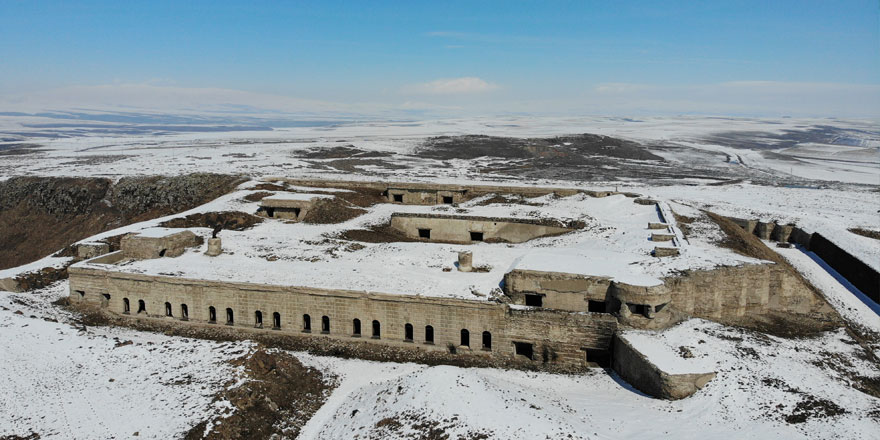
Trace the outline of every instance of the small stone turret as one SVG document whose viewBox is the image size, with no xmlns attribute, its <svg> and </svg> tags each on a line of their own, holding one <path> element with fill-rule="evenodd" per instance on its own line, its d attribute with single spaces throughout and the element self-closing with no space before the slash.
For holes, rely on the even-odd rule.
<svg viewBox="0 0 880 440">
<path fill-rule="evenodd" d="M 473 269 L 472 261 L 473 263 L 473 256 L 471 251 L 463 251 L 458 253 L 458 270 L 464 272 L 471 272 Z"/>
<path fill-rule="evenodd" d="M 211 257 L 220 255 L 222 252 L 222 243 L 220 237 L 208 238 L 208 248 L 205 254 L 206 255 Z"/>
</svg>

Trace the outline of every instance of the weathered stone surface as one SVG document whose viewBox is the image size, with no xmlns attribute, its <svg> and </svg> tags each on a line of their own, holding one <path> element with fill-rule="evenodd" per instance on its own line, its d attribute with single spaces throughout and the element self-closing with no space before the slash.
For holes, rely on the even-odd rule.
<svg viewBox="0 0 880 440">
<path fill-rule="evenodd" d="M 623 337 L 615 337 L 613 344 L 612 367 L 622 378 L 639 390 L 654 397 L 672 400 L 678 400 L 691 396 L 706 385 L 709 381 L 715 377 L 716 373 L 712 372 L 687 374 L 670 374 L 663 371 L 654 364 L 643 354 L 637 350 Z"/>
</svg>

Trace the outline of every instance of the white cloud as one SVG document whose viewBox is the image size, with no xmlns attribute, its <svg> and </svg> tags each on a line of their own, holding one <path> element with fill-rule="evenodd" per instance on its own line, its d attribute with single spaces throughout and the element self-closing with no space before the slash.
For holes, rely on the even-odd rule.
<svg viewBox="0 0 880 440">
<path fill-rule="evenodd" d="M 460 77 L 462 78 L 439 79 L 431 82 L 407 85 L 402 88 L 402 92 L 409 94 L 442 95 L 456 95 L 482 93 L 492 91 L 500 88 L 495 84 L 491 83 L 477 77 Z"/>
</svg>

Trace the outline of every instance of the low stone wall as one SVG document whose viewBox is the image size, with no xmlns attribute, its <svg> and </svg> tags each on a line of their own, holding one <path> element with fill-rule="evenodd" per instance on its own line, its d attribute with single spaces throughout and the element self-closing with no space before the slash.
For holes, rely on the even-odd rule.
<svg viewBox="0 0 880 440">
<path fill-rule="evenodd" d="M 408 214 L 402 214 L 394 213 L 391 218 L 391 227 L 410 238 L 432 241 L 458 243 L 470 243 L 476 241 L 481 241 L 519 243 L 540 237 L 563 234 L 572 231 L 572 228 L 551 225 L 541 221 L 479 217 Z M 419 229 L 430 231 L 428 238 L 423 237 L 420 233 Z M 473 233 L 479 234 L 479 238 L 475 238 Z"/>
<path fill-rule="evenodd" d="M 611 338 L 617 327 L 617 321 L 613 316 L 601 314 L 579 314 L 553 310 L 531 309 L 518 310 L 507 305 L 483 301 L 436 298 L 308 288 L 210 281 L 114 272 L 110 270 L 73 266 L 70 272 L 71 303 L 93 305 L 113 314 L 123 314 L 138 319 L 176 323 L 185 318 L 185 325 L 224 326 L 228 308 L 234 320 L 229 327 L 252 329 L 257 326 L 257 311 L 262 315 L 262 331 L 283 334 L 306 335 L 343 341 L 360 341 L 392 347 L 414 348 L 424 351 L 445 351 L 462 356 L 485 356 L 513 366 L 520 365 L 524 359 L 516 354 L 516 343 L 531 344 L 534 355 L 528 361 L 536 366 L 562 371 L 580 371 L 587 368 L 585 349 L 608 350 Z M 483 349 L 483 332 L 489 333 L 491 347 Z M 379 323 L 379 338 L 372 338 L 373 320 Z M 354 319 L 360 320 L 361 335 L 354 335 Z M 310 331 L 305 332 L 304 315 L 309 315 Z M 462 344 L 462 329 L 468 332 L 468 344 Z M 433 328 L 433 343 L 429 342 L 427 326 Z M 411 340 L 407 340 L 407 324 L 412 325 Z M 216 324 L 209 319 L 211 306 L 214 310 Z M 330 330 L 322 331 L 325 316 Z M 170 308 L 171 316 L 166 316 L 166 302 Z M 138 313 L 142 300 L 144 310 Z"/>
<path fill-rule="evenodd" d="M 613 342 L 612 368 L 627 382 L 640 391 L 657 398 L 677 400 L 689 397 L 702 388 L 717 374 L 713 372 L 688 374 L 670 374 L 660 369 L 643 354 L 637 350 L 624 337 L 616 336 Z"/>
</svg>

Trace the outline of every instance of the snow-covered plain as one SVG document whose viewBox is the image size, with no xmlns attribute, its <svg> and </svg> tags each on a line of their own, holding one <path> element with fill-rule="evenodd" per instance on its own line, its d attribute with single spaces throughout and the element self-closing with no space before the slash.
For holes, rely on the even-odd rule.
<svg viewBox="0 0 880 440">
<path fill-rule="evenodd" d="M 1 116 L 0 127 L 5 144 L 33 143 L 43 150 L 31 155 L 0 155 L 0 180 L 16 175 L 120 176 L 198 172 L 240 173 L 255 178 L 269 176 L 349 179 L 556 185 L 589 189 L 631 191 L 662 199 L 679 214 L 693 215 L 704 209 L 735 217 L 773 219 L 818 231 L 874 267 L 880 267 L 880 242 L 848 232 L 853 226 L 880 231 L 877 121 L 709 118 L 500 118 L 472 120 L 349 123 L 262 131 L 106 136 L 83 129 L 79 134 L 21 124 L 57 120 Z M 369 362 L 296 354 L 304 363 L 339 376 L 339 386 L 300 434 L 303 439 L 416 438 L 433 428 L 456 437 L 515 439 L 552 438 L 799 438 L 880 439 L 880 399 L 859 390 L 859 380 L 880 378 L 880 366 L 867 360 L 850 336 L 841 330 L 801 339 L 781 339 L 693 319 L 661 333 L 629 332 L 627 338 L 653 353 L 664 368 L 718 372 L 718 376 L 694 396 L 674 403 L 648 398 L 604 370 L 572 376 L 515 371 Z M 112 328 L 83 328 L 51 302 L 68 292 L 64 282 L 27 294 L 0 293 L 0 436 L 38 433 L 44 438 L 148 438 L 176 438 L 196 423 L 218 414 L 210 397 L 238 373 L 225 362 L 252 348 L 250 342 L 219 343 Z M 558 181 L 483 174 L 477 169 L 491 159 L 436 161 L 411 155 L 423 137 L 454 134 L 484 134 L 525 137 L 587 132 L 640 140 L 671 163 L 700 167 L 726 177 L 648 181 L 632 178 L 610 182 Z M 453 263 L 458 246 L 437 244 L 413 250 L 407 243 L 375 244 L 352 253 L 332 244 L 305 244 L 327 231 L 324 226 L 288 225 L 272 220 L 253 229 L 266 243 L 245 243 L 245 234 L 221 232 L 231 265 L 240 257 L 259 262 L 272 255 L 285 265 L 307 265 L 302 256 L 347 263 L 405 255 L 391 265 L 442 284 L 463 274 L 441 272 Z M 532 208 L 554 218 L 578 206 L 590 227 L 573 241 L 575 235 L 536 240 L 528 252 L 538 255 L 545 246 L 562 247 L 589 260 L 591 246 L 632 255 L 650 248 L 643 228 L 648 219 L 628 198 L 548 200 Z M 797 249 L 778 250 L 817 287 L 844 318 L 879 333 L 878 313 L 858 299 L 806 254 Z M 502 245 L 481 244 L 474 247 L 475 263 L 493 266 L 489 273 L 465 274 L 474 280 L 447 286 L 470 298 L 471 284 L 482 294 L 497 285 L 498 275 L 526 259 Z M 371 164 L 346 171 L 326 166 L 326 160 L 302 159 L 302 151 L 351 144 L 362 150 L 397 153 L 383 160 L 408 168 Z M 850 131 L 845 142 L 809 139 L 781 146 L 779 136 L 826 126 Z M 257 205 L 243 200 L 249 186 L 192 211 L 209 212 L 221 207 L 252 212 Z M 511 206 L 466 207 L 475 215 L 518 215 Z M 711 242 L 712 230 L 690 239 L 686 250 L 696 257 Z M 349 226 L 371 224 L 392 212 L 379 205 Z M 0 277 L 64 262 L 50 257 L 28 266 L 6 270 Z M 101 234 L 88 240 L 154 226 L 165 218 Z M 719 253 L 699 258 L 712 263 L 741 257 Z M 601 217 L 618 211 L 631 214 L 632 230 L 624 219 Z M 423 212 L 434 208 L 394 206 L 396 211 Z M 714 186 L 739 172 L 745 181 Z M 178 266 L 146 269 L 175 273 L 189 269 Z M 774 179 L 789 181 L 800 178 L 798 186 L 773 185 Z M 664 271 L 638 270 L 635 274 L 655 278 Z M 218 260 L 215 276 L 232 267 Z M 194 252 L 183 257 L 193 263 L 204 257 Z M 376 290 L 389 289 L 388 281 L 376 281 Z M 614 223 L 617 229 L 603 232 L 600 225 Z M 738 146 L 730 139 L 747 139 L 749 146 Z M 682 346 L 695 356 L 682 358 Z"/>
</svg>

